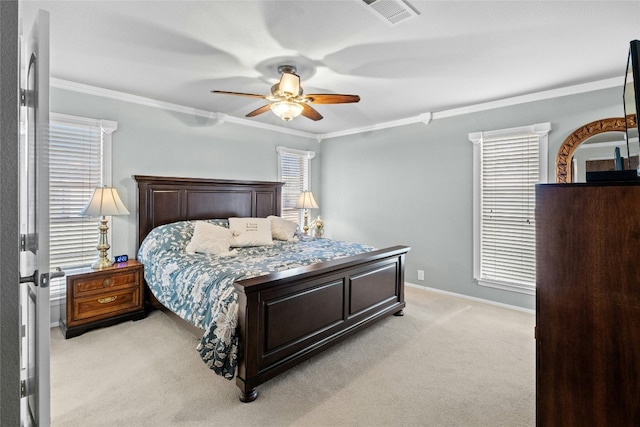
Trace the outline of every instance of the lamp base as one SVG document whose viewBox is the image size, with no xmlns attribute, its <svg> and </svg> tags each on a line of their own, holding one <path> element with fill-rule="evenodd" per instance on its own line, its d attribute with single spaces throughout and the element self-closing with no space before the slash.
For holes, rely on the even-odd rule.
<svg viewBox="0 0 640 427">
<path fill-rule="evenodd" d="M 100 258 L 90 266 L 94 269 L 104 269 L 112 266 L 113 264 L 109 259 L 105 258 Z"/>
<path fill-rule="evenodd" d="M 108 229 L 107 220 L 105 216 L 100 219 L 101 223 L 99 228 L 100 232 L 99 242 L 96 248 L 98 252 L 98 260 L 90 266 L 94 269 L 102 269 L 110 267 L 114 264 L 108 259 L 107 254 L 110 247 L 108 243 L 107 234 Z"/>
<path fill-rule="evenodd" d="M 304 209 L 304 218 L 303 233 L 306 235 L 308 235 L 309 227 L 308 222 L 309 214 L 308 209 Z"/>
</svg>

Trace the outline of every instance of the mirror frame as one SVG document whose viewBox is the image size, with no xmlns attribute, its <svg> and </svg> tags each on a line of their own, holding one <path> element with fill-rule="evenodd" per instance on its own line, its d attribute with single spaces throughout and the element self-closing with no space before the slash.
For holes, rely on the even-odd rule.
<svg viewBox="0 0 640 427">
<path fill-rule="evenodd" d="M 626 116 L 626 124 L 625 117 L 617 117 L 597 120 L 584 125 L 577 129 L 565 139 L 558 151 L 556 158 L 556 183 L 571 183 L 571 168 L 570 166 L 573 153 L 578 146 L 590 137 L 605 132 L 621 132 L 626 134 L 627 126 L 631 128 L 638 127 L 635 113 Z"/>
</svg>

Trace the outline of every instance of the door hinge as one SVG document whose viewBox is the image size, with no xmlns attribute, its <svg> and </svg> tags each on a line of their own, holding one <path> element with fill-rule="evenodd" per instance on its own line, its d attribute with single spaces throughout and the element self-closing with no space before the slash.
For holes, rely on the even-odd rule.
<svg viewBox="0 0 640 427">
<path fill-rule="evenodd" d="M 21 385 L 20 390 L 21 388 L 21 398 L 23 398 L 27 397 L 27 389 L 26 380 L 21 380 L 20 385 Z"/>
<path fill-rule="evenodd" d="M 35 254 L 38 248 L 38 235 L 35 233 L 29 233 L 27 234 L 20 234 L 20 250 L 23 252 L 31 251 Z"/>
<path fill-rule="evenodd" d="M 26 106 L 26 91 L 25 89 L 21 89 L 20 92 L 20 106 Z"/>
</svg>

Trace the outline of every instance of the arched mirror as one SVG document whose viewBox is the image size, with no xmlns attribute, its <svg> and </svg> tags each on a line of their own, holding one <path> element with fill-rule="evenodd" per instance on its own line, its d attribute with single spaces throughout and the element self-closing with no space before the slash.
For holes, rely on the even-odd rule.
<svg viewBox="0 0 640 427">
<path fill-rule="evenodd" d="M 626 126 L 624 117 L 609 118 L 593 121 L 575 130 L 572 134 L 568 136 L 560 147 L 556 159 L 556 183 L 585 182 L 584 175 L 587 170 L 608 170 L 614 167 L 614 154 L 616 145 L 620 147 L 620 152 L 624 158 L 624 168 L 629 169 L 625 136 L 627 127 L 634 128 L 631 137 L 629 147 L 632 159 L 631 168 L 638 168 L 638 127 L 635 113 L 626 117 Z"/>
</svg>

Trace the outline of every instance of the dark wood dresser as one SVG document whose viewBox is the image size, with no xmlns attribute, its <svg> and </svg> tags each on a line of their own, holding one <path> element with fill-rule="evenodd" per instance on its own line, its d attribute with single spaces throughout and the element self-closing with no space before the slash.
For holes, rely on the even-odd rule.
<svg viewBox="0 0 640 427">
<path fill-rule="evenodd" d="M 640 425 L 640 182 L 624 183 L 578 184 L 545 184 L 536 186 L 537 292 L 536 314 L 537 364 L 537 426 L 615 426 Z"/>
<path fill-rule="evenodd" d="M 67 339 L 81 334 L 90 329 L 109 325 L 126 320 L 136 320 L 145 317 L 144 304 L 143 271 L 143 265 L 137 261 L 131 260 L 125 263 L 115 264 L 107 269 L 95 270 L 88 268 L 76 274 L 67 275 L 67 288 L 66 303 L 61 308 L 60 328 Z"/>
</svg>

